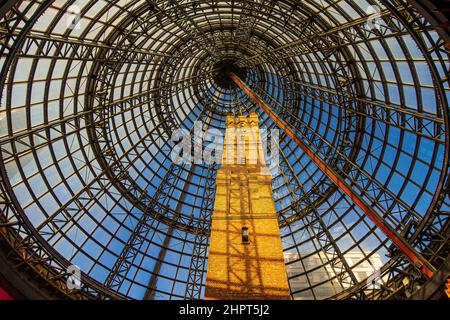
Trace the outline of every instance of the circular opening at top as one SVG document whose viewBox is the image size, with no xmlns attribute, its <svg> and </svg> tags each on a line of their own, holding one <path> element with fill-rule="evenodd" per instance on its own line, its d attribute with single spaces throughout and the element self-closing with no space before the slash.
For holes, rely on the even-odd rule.
<svg viewBox="0 0 450 320">
<path fill-rule="evenodd" d="M 227 60 L 222 60 L 218 62 L 213 66 L 216 71 L 213 78 L 216 84 L 220 87 L 224 89 L 230 89 L 236 86 L 233 81 L 230 76 L 232 72 L 237 75 L 241 80 L 245 81 L 247 72 L 245 68 L 240 68 L 242 67 L 237 66 L 235 59 L 225 59 Z"/>
</svg>

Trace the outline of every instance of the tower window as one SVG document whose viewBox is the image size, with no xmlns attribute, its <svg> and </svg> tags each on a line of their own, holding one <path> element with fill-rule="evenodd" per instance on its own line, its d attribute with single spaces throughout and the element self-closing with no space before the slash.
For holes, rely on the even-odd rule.
<svg viewBox="0 0 450 320">
<path fill-rule="evenodd" d="M 242 227 L 242 243 L 244 244 L 248 244 L 249 242 L 248 228 L 246 227 Z"/>
</svg>

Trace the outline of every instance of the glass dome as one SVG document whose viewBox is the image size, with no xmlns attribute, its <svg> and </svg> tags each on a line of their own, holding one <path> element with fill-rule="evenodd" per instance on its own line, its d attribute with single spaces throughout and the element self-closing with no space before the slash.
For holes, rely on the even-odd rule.
<svg viewBox="0 0 450 320">
<path fill-rule="evenodd" d="M 233 71 L 268 102 L 279 107 L 279 115 L 303 134 L 305 141 L 330 166 L 342 174 L 356 191 L 381 214 L 389 225 L 438 269 L 448 256 L 449 168 L 449 58 L 444 46 L 449 34 L 434 27 L 441 16 L 404 0 L 368 1 L 362 0 L 246 1 L 158 0 L 40 1 L 6 1 L 0 8 L 0 65 L 1 71 L 0 148 L 2 248 L 17 265 L 17 272 L 41 275 L 28 281 L 39 283 L 40 293 L 46 297 L 88 299 L 201 299 L 203 295 L 209 232 L 215 189 L 215 172 L 219 166 L 202 163 L 176 165 L 170 157 L 175 129 L 224 131 L 226 115 L 257 112 L 262 129 L 278 128 L 269 116 L 228 78 Z M 273 195 L 278 215 L 292 299 L 365 299 L 406 298 L 427 281 L 352 200 L 334 184 L 284 132 L 279 141 L 279 166 L 273 169 Z M 82 273 L 82 290 L 68 290 L 65 285 L 70 265 L 77 265 Z"/>
</svg>

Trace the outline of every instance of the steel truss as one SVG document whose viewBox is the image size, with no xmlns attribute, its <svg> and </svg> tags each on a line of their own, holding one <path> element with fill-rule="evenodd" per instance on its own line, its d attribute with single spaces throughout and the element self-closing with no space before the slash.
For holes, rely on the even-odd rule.
<svg viewBox="0 0 450 320">
<path fill-rule="evenodd" d="M 65 297 L 71 296 L 76 299 L 94 299 L 107 297 L 122 298 L 120 294 L 108 292 L 97 282 L 89 277 L 82 277 L 84 283 L 80 290 L 75 291 L 68 289 L 67 282 L 70 275 L 67 271 L 70 263 L 62 258 L 33 228 L 23 212 L 12 192 L 3 164 L 0 168 L 1 183 L 0 196 L 0 208 L 2 223 L 1 228 L 3 241 L 11 247 L 10 256 L 12 260 L 16 259 L 15 266 L 19 272 L 35 274 L 30 282 L 45 283 L 46 287 L 43 291 L 51 292 L 50 296 L 55 294 Z M 11 33 L 18 25 L 22 24 L 26 26 L 19 38 L 23 37 L 27 30 L 45 9 L 45 6 L 41 7 L 28 18 L 9 2 L 5 5 L 11 8 L 2 19 L 0 24 L 9 30 L 8 36 L 2 37 L 2 54 L 8 54 L 10 60 L 18 47 L 8 45 L 12 38 Z M 6 73 L 2 73 L 2 82 L 5 82 Z M 3 163 L 2 151 L 0 153 L 0 159 Z"/>
<path fill-rule="evenodd" d="M 12 267 L 46 297 L 80 299 L 176 298 L 201 299 L 209 238 L 210 219 L 214 206 L 216 164 L 204 168 L 170 165 L 170 134 L 180 126 L 194 131 L 193 122 L 198 119 L 221 131 L 227 113 L 244 113 L 256 107 L 240 90 L 223 88 L 214 83 L 215 66 L 230 58 L 246 70 L 246 82 L 317 154 L 386 219 L 387 223 L 437 270 L 449 255 L 450 172 L 449 167 L 448 53 L 444 46 L 449 39 L 448 30 L 438 27 L 446 22 L 443 14 L 429 11 L 431 0 L 381 0 L 380 29 L 367 26 L 367 13 L 353 1 L 345 1 L 354 11 L 349 13 L 338 3 L 287 0 L 279 1 L 130 0 L 125 3 L 104 0 L 102 9 L 88 1 L 80 10 L 84 25 L 78 30 L 60 28 L 74 1 L 6 1 L 0 5 L 0 93 L 0 249 L 6 253 Z M 353 230 L 367 223 L 361 218 L 345 228 L 341 238 L 331 231 L 331 227 L 346 220 L 355 211 L 332 181 L 324 175 L 282 135 L 280 173 L 274 177 L 274 192 L 285 249 L 300 254 L 295 263 L 305 264 L 304 244 L 311 243 L 315 253 L 324 252 L 323 266 L 329 266 L 334 273 L 325 283 L 337 284 L 339 292 L 328 299 L 405 299 L 427 284 L 417 265 L 411 264 L 386 238 L 378 237 L 379 244 L 370 254 L 389 251 L 389 258 L 380 271 L 362 280 L 345 258 L 350 249 L 342 247 L 342 237 L 352 238 L 351 248 L 362 247 L 365 239 L 376 234 L 373 227 L 356 240 Z M 395 129 L 400 132 L 393 163 L 386 164 L 382 152 L 377 160 L 369 160 L 371 147 L 377 144 L 385 154 L 392 145 L 388 138 Z M 402 173 L 399 191 L 377 178 L 383 165 L 390 178 L 402 171 L 401 157 L 407 155 L 412 159 L 409 171 Z M 428 171 L 419 191 L 430 199 L 428 203 L 418 195 L 405 196 L 403 192 L 415 180 L 418 163 Z M 68 266 L 84 260 L 81 290 L 68 290 Z M 312 271 L 291 275 L 291 281 L 304 275 L 307 279 L 306 288 L 292 291 L 293 297 L 311 290 L 312 298 L 321 299 L 311 278 Z M 414 136 L 413 151 L 405 152 L 406 137 Z M 264 126 L 275 126 L 268 117 L 261 117 Z M 339 216 L 334 223 L 324 218 L 329 213 Z M 413 88 L 415 104 L 410 107 L 411 95 L 405 88 Z M 399 90 L 397 102 L 390 90 L 393 85 Z M 373 176 L 366 170 L 370 161 L 374 161 Z M 404 64 L 412 75 L 407 80 Z M 383 283 L 378 289 L 371 282 Z M 369 261 L 367 253 L 360 261 Z"/>
<path fill-rule="evenodd" d="M 361 193 L 361 198 L 370 203 L 372 208 L 382 213 L 383 224 L 387 223 L 391 225 L 389 229 L 394 230 L 393 234 L 398 238 L 409 237 L 411 232 L 419 223 L 420 216 L 388 190 L 375 180 L 356 164 L 351 162 L 345 155 L 337 151 L 336 153 L 342 158 L 338 158 L 338 169 L 337 173 L 339 181 L 348 186 L 356 187 Z M 290 117 L 286 120 L 279 118 L 279 114 L 283 107 L 271 97 L 261 90 L 259 92 L 263 98 L 256 95 L 236 76 L 232 75 L 234 81 L 248 94 L 254 99 L 257 104 L 263 108 L 265 112 L 271 112 L 270 116 L 280 121 L 279 125 L 292 137 L 296 136 L 297 141 L 302 141 L 306 142 L 307 147 L 323 159 L 327 159 L 326 149 L 315 141 L 319 140 L 325 142 L 325 144 L 334 149 L 334 147 L 295 116 L 290 114 L 286 115 Z M 408 275 L 407 282 L 409 284 L 417 285 L 418 281 L 424 282 L 428 279 L 420 275 L 420 271 L 429 278 L 431 278 L 435 269 L 431 265 L 429 261 L 423 259 L 418 252 L 412 254 L 421 259 L 420 264 L 418 259 L 413 259 L 407 254 L 413 264 L 407 268 L 411 273 L 402 276 Z M 435 238 L 438 244 L 444 244 L 440 235 L 441 230 L 434 230 Z M 350 173 L 344 173 L 339 169 L 345 166 L 351 166 Z M 405 260 L 400 258 L 397 262 L 397 266 L 400 264 L 405 264 Z M 390 267 L 390 272 L 399 270 L 394 267 Z M 390 293 L 395 291 L 391 286 L 389 289 Z M 399 253 L 398 251 L 393 254 L 398 258 Z M 363 290 L 358 291 L 358 294 L 364 294 Z M 333 181 L 338 185 L 345 190 L 338 182 Z M 410 246 L 411 250 L 414 252 L 414 247 Z M 324 168 L 328 170 L 334 174 L 331 169 Z M 401 242 L 407 243 L 404 238 Z M 382 298 L 387 296 L 381 295 Z M 402 233 L 394 233 L 399 231 Z M 446 254 L 446 250 L 442 253 Z"/>
<path fill-rule="evenodd" d="M 211 164 L 207 170 L 205 191 L 202 202 L 200 216 L 201 221 L 197 227 L 195 233 L 193 248 L 189 269 L 185 295 L 185 299 L 201 299 L 204 285 L 204 278 L 207 266 L 207 256 L 209 244 L 209 237 L 207 233 L 210 228 L 210 223 L 214 208 L 215 190 L 215 181 L 217 173 L 217 164 Z"/>
<path fill-rule="evenodd" d="M 320 242 L 320 247 L 315 249 L 325 253 L 325 257 L 331 260 L 323 262 L 324 264 L 329 263 L 336 276 L 337 280 L 342 287 L 353 286 L 357 284 L 358 280 L 353 272 L 335 240 L 328 229 L 328 227 L 317 210 L 318 204 L 314 202 L 315 197 L 308 197 L 311 193 L 308 196 L 296 199 L 294 211 L 297 212 L 303 212 L 303 219 L 313 235 Z M 296 194 L 295 189 L 299 190 L 304 195 L 308 194 L 304 191 L 304 187 L 295 174 L 293 168 L 289 163 L 282 149 L 280 149 L 282 154 L 280 166 L 283 173 L 282 174 L 287 182 L 292 182 L 287 185 L 292 194 Z M 287 227 L 289 227 L 291 223 L 286 223 Z M 302 204 L 307 208 L 302 208 Z"/>
</svg>

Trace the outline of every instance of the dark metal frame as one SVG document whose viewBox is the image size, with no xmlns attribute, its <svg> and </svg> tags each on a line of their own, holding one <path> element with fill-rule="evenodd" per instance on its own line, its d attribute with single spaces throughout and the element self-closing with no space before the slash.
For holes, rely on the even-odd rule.
<svg viewBox="0 0 450 320">
<path fill-rule="evenodd" d="M 0 54 L 4 59 L 0 81 L 2 92 L 1 112 L 5 114 L 6 133 L 0 136 L 0 227 L 3 249 L 11 252 L 8 256 L 13 267 L 49 297 L 83 299 L 116 299 L 137 298 L 137 288 L 147 288 L 146 298 L 202 298 L 210 218 L 213 209 L 215 167 L 201 166 L 197 169 L 170 165 L 168 140 L 173 129 L 179 127 L 192 128 L 194 119 L 203 119 L 212 128 L 222 129 L 226 113 L 246 112 L 255 108 L 252 101 L 238 90 L 226 90 L 213 84 L 214 67 L 218 61 L 232 57 L 248 69 L 246 80 L 255 91 L 281 107 L 279 114 L 293 126 L 295 117 L 311 137 L 316 133 L 326 138 L 311 144 L 323 152 L 328 163 L 350 179 L 363 195 L 372 197 L 385 211 L 397 207 L 400 217 L 389 222 L 438 269 L 449 255 L 449 164 L 448 55 L 442 44 L 449 39 L 448 30 L 439 29 L 440 40 L 431 34 L 434 24 L 445 22 L 446 16 L 428 10 L 438 5 L 426 1 L 381 0 L 383 28 L 378 31 L 367 28 L 367 15 L 351 1 L 346 1 L 355 13 L 353 17 L 331 1 L 321 8 L 315 1 L 245 1 L 233 4 L 217 1 L 131 1 L 122 7 L 108 0 L 107 7 L 93 10 L 95 2 L 89 2 L 80 10 L 89 26 L 79 31 L 66 30 L 57 35 L 56 28 L 73 0 L 58 8 L 50 1 L 38 1 L 33 7 L 21 1 L 8 1 L 0 6 Z M 335 298 L 370 299 L 406 298 L 424 283 L 417 270 L 395 252 L 364 218 L 345 227 L 342 236 L 329 231 L 355 213 L 354 207 L 283 135 L 280 174 L 274 177 L 274 190 L 285 251 L 301 253 L 296 263 L 302 264 L 308 255 L 298 249 L 319 239 L 313 252 L 329 252 L 333 257 L 324 263 L 336 270 L 336 281 L 343 286 Z M 399 146 L 393 163 L 386 165 L 381 157 L 375 164 L 374 175 L 384 166 L 390 170 L 387 182 L 371 178 L 367 168 L 372 161 L 369 152 L 376 143 L 385 151 L 392 147 L 388 137 L 392 130 L 399 130 L 402 142 L 407 134 L 416 136 L 410 170 L 402 175 L 404 181 L 398 191 L 392 191 L 388 182 L 399 173 L 400 158 L 407 153 Z M 390 251 L 391 256 L 381 271 L 384 287 L 375 292 L 367 287 L 368 279 L 358 280 L 344 256 L 352 248 L 358 248 L 370 237 L 378 238 L 377 252 Z M 423 141 L 432 146 L 428 174 L 439 172 L 439 180 L 433 188 L 427 186 L 428 179 L 421 188 L 431 199 L 426 212 L 419 212 L 420 196 L 408 202 L 402 192 L 414 178 L 413 168 L 419 163 L 423 166 Z M 64 242 L 92 262 L 92 267 L 83 269 L 83 290 L 70 291 L 65 284 L 68 277 L 67 268 L 71 263 L 56 247 Z M 422 102 L 423 87 L 416 67 L 422 62 L 430 73 L 437 107 L 435 113 L 426 110 Z M 408 108 L 404 85 L 415 89 L 418 110 Z M 58 186 L 70 195 L 63 199 L 56 191 L 47 173 L 51 170 L 58 178 Z M 397 44 L 406 59 L 397 62 L 388 41 L 398 38 Z M 414 58 L 403 38 L 407 34 L 421 53 L 421 60 Z M 292 277 L 307 277 L 312 298 L 320 284 L 310 280 L 313 270 Z M 26 86 L 24 107 L 20 108 L 14 100 L 20 85 Z M 85 220 L 94 221 L 93 234 L 101 233 L 111 240 L 107 243 L 89 234 Z M 19 79 L 22 61 L 31 61 L 27 80 Z M 406 83 L 399 67 L 400 62 L 406 64 L 411 72 L 411 83 Z M 45 219 L 36 225 L 29 213 L 33 209 L 45 214 Z M 41 195 L 33 189 L 32 181 L 39 178 L 46 190 Z M 24 128 L 16 129 L 15 114 L 24 111 Z M 41 101 L 35 99 L 32 85 L 45 87 Z M 390 101 L 389 89 L 397 84 L 399 103 Z M 370 230 L 358 240 L 351 230 L 365 226 Z M 44 198 L 52 198 L 58 209 L 46 212 Z M 44 109 L 41 121 L 37 123 L 31 107 Z M 275 123 L 260 113 L 261 124 L 271 129 Z M 29 194 L 32 204 L 26 204 L 19 193 L 19 186 Z M 351 248 L 341 248 L 341 240 L 347 236 L 353 239 Z M 373 79 L 369 64 L 379 71 L 379 81 Z M 42 152 L 49 153 L 50 164 L 41 162 Z M 99 248 L 98 256 L 88 250 L 88 243 Z M 383 71 L 386 64 L 390 65 L 394 80 Z M 150 172 L 141 166 L 154 157 Z M 94 273 L 99 269 L 109 271 L 103 279 Z M 107 230 L 102 224 L 120 225 L 116 230 Z M 82 233 L 83 242 L 78 242 L 73 230 Z M 45 55 L 49 62 L 47 69 L 40 65 Z M 46 19 L 48 23 L 43 30 L 36 27 Z M 107 255 L 115 257 L 115 263 L 102 259 Z M 50 9 L 57 13 L 50 18 L 44 15 Z M 339 206 L 348 206 L 344 213 L 337 214 Z M 123 249 L 114 253 L 112 242 Z M 378 57 L 378 50 L 384 50 L 386 58 Z M 327 219 L 330 215 L 339 215 L 332 223 Z M 131 235 L 124 240 L 119 232 L 126 232 Z M 57 116 L 48 111 L 57 105 Z M 376 100 L 378 90 L 386 99 Z M 24 158 L 34 166 L 27 170 Z M 374 48 L 373 41 L 379 41 L 381 48 Z M 382 126 L 387 136 L 378 136 Z M 77 189 L 70 185 L 76 182 L 83 186 Z M 97 212 L 110 213 L 100 219 Z M 228 95 L 239 105 L 233 107 Z M 68 100 L 74 107 L 67 112 Z M 295 298 L 303 292 L 291 292 Z M 152 268 L 144 263 L 154 261 Z M 90 35 L 98 27 L 101 32 Z"/>
</svg>

